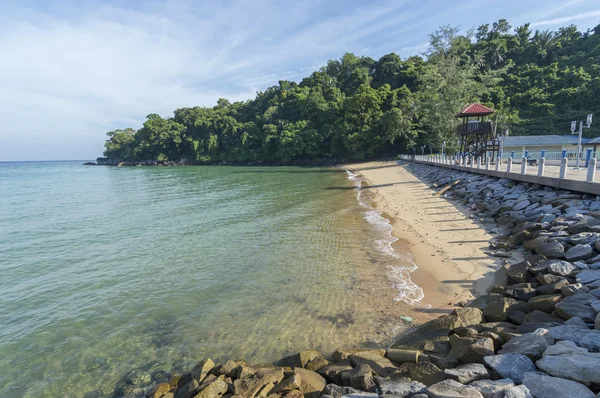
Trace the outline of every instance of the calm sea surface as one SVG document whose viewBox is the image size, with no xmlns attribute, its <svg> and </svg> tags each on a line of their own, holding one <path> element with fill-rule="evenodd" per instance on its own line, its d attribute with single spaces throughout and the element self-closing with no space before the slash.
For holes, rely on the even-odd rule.
<svg viewBox="0 0 600 398">
<path fill-rule="evenodd" d="M 358 285 L 364 280 L 373 292 L 396 285 L 398 296 L 409 302 L 420 294 L 398 279 L 392 281 L 385 270 L 408 272 L 411 264 L 392 252 L 389 223 L 362 201 L 357 178 L 339 169 L 278 167 L 143 167 L 128 168 L 83 166 L 80 162 L 36 162 L 28 163 L 0 163 L 0 397 L 46 397 L 121 396 L 137 391 L 178 371 L 189 370 L 195 362 L 210 355 L 215 360 L 239 358 L 254 362 L 270 362 L 292 352 L 312 347 L 326 351 L 345 346 L 368 344 L 375 328 L 398 328 L 398 321 L 383 323 L 380 308 L 374 308 Z"/>
</svg>

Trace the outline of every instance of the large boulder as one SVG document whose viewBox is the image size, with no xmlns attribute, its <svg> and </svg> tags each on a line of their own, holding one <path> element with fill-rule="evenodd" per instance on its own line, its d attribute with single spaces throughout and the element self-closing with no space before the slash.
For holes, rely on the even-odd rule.
<svg viewBox="0 0 600 398">
<path fill-rule="evenodd" d="M 579 244 L 575 246 L 568 249 L 565 254 L 565 258 L 569 261 L 576 262 L 574 261 L 586 260 L 592 257 L 593 253 L 593 248 L 588 244 Z"/>
<path fill-rule="evenodd" d="M 581 283 L 585 285 L 591 284 L 595 282 L 600 281 L 600 270 L 582 270 L 584 271 L 580 271 L 576 276 L 577 283 Z"/>
<path fill-rule="evenodd" d="M 595 394 L 588 388 L 582 384 L 573 381 L 551 376 L 536 372 L 529 372 L 524 375 L 523 385 L 527 387 L 531 393 L 536 398 L 594 398 Z"/>
<path fill-rule="evenodd" d="M 456 335 L 450 335 L 450 343 L 452 347 L 449 356 L 455 357 L 462 363 L 483 363 L 483 358 L 494 354 L 494 343 L 492 339 L 488 337 L 478 338 L 479 337 L 470 338 L 468 337 L 462 338 Z"/>
<path fill-rule="evenodd" d="M 284 376 L 283 370 L 280 368 L 274 369 L 266 368 L 260 370 L 241 379 L 234 380 L 234 394 L 246 397 L 253 397 L 261 391 L 266 386 L 271 386 L 271 388 L 276 384 L 283 380 Z"/>
<path fill-rule="evenodd" d="M 396 380 L 392 380 L 385 378 L 376 377 L 376 382 L 379 387 L 380 392 L 386 397 L 397 398 L 405 398 L 412 397 L 417 394 L 425 392 L 427 387 L 423 384 L 417 381 L 411 381 L 407 379 Z"/>
<path fill-rule="evenodd" d="M 485 319 L 489 322 L 493 322 L 506 321 L 508 318 L 508 314 L 511 309 L 515 310 L 515 306 L 519 301 L 511 298 L 495 295 L 489 295 L 491 296 L 486 306 L 483 310 L 483 314 Z"/>
<path fill-rule="evenodd" d="M 550 335 L 557 340 L 566 340 L 574 342 L 579 346 L 587 349 L 591 352 L 600 352 L 600 330 L 591 330 L 585 325 L 562 325 L 554 327 L 548 329 Z"/>
<path fill-rule="evenodd" d="M 563 245 L 561 243 L 554 241 L 547 241 L 540 244 L 537 250 L 536 249 L 537 253 L 542 255 L 548 258 L 564 258 L 565 253 Z"/>
<path fill-rule="evenodd" d="M 299 390 L 305 398 L 317 398 L 321 396 L 321 393 L 324 389 L 326 385 L 326 382 L 324 378 L 316 372 L 301 368 L 294 368 L 294 374 L 300 377 Z"/>
<path fill-rule="evenodd" d="M 430 398 L 456 398 L 460 397 L 467 398 L 483 398 L 483 396 L 480 392 L 473 388 L 462 384 L 456 381 L 452 380 L 446 380 L 435 384 L 431 386 L 427 390 L 427 396 Z"/>
<path fill-rule="evenodd" d="M 587 349 L 579 347 L 572 341 L 559 341 L 554 345 L 549 347 L 545 352 L 542 358 L 536 362 L 537 367 L 549 374 L 553 376 L 573 380 L 584 384 L 588 386 L 593 383 L 600 383 L 600 353 L 590 353 Z"/>
<path fill-rule="evenodd" d="M 470 387 L 474 388 L 480 392 L 485 398 L 501 398 L 505 397 L 506 390 L 514 386 L 514 382 L 512 380 L 508 379 L 492 380 L 486 379 L 484 380 L 480 380 L 469 384 Z"/>
<path fill-rule="evenodd" d="M 563 296 L 559 294 L 553 294 L 551 295 L 542 295 L 536 296 L 530 299 L 527 303 L 530 304 L 532 310 L 538 310 L 546 313 L 550 313 L 554 311 L 555 306 L 559 303 Z"/>
<path fill-rule="evenodd" d="M 578 268 L 569 262 L 562 260 L 548 260 L 542 263 L 547 265 L 547 269 L 549 273 L 559 276 L 569 276 L 573 274 Z"/>
<path fill-rule="evenodd" d="M 198 381 L 194 379 L 192 379 L 187 383 L 177 390 L 177 394 L 176 392 L 175 398 L 192 398 L 197 392 L 199 385 Z"/>
<path fill-rule="evenodd" d="M 368 391 L 373 391 L 375 386 L 375 382 L 373 376 L 373 371 L 367 364 L 362 364 L 357 366 L 351 370 L 345 371 L 340 374 L 341 379 L 343 385 L 352 387 L 359 390 Z"/>
<path fill-rule="evenodd" d="M 484 360 L 485 364 L 494 370 L 503 378 L 507 378 L 512 380 L 516 383 L 521 384 L 525 373 L 536 371 L 536 368 L 533 362 L 527 356 L 519 354 L 501 354 L 485 357 Z"/>
<path fill-rule="evenodd" d="M 215 366 L 214 362 L 210 358 L 200 362 L 196 364 L 192 370 L 191 374 L 193 379 L 201 383 L 204 379 Z"/>
<path fill-rule="evenodd" d="M 503 345 L 502 349 L 497 354 L 506 354 L 513 353 L 525 355 L 534 361 L 541 358 L 546 348 L 555 343 L 555 339 L 552 337 L 547 329 L 538 329 L 534 332 L 525 334 L 513 338 Z"/>
<path fill-rule="evenodd" d="M 333 383 L 342 384 L 340 374 L 345 371 L 352 369 L 352 366 L 348 365 L 338 364 L 330 364 L 319 369 L 317 372 L 318 373 L 329 381 Z"/>
<path fill-rule="evenodd" d="M 593 323 L 597 312 L 592 308 L 591 304 L 598 299 L 594 296 L 587 293 L 579 293 L 565 298 L 555 306 L 556 313 L 564 319 L 569 319 L 573 317 L 578 317 L 586 322 Z"/>
<path fill-rule="evenodd" d="M 433 364 L 428 362 L 421 362 L 416 364 L 410 363 L 406 363 L 401 365 L 396 373 L 390 375 L 390 378 L 394 380 L 407 377 L 414 381 L 417 381 L 427 386 L 429 386 L 444 380 L 445 378 L 445 373 L 440 368 Z"/>
<path fill-rule="evenodd" d="M 309 362 L 317 358 L 321 357 L 321 352 L 314 350 L 303 350 L 298 353 L 288 356 L 279 360 L 277 363 L 278 366 L 301 367 L 305 367 Z"/>
<path fill-rule="evenodd" d="M 194 398 L 211 398 L 220 397 L 226 393 L 228 389 L 228 385 L 225 380 L 225 376 L 221 375 L 206 386 L 196 395 L 195 394 Z M 270 390 L 269 386 L 266 390 Z"/>
<path fill-rule="evenodd" d="M 434 319 L 416 328 L 413 332 L 406 335 L 401 338 L 392 345 L 391 348 L 407 348 L 411 349 L 424 350 L 426 344 L 430 344 L 439 341 L 448 341 L 448 335 L 452 329 L 463 326 L 458 316 L 449 314 Z"/>
<path fill-rule="evenodd" d="M 477 308 L 473 307 L 459 307 L 454 310 L 451 314 L 457 317 L 459 323 L 461 327 L 479 324 L 483 321 L 483 314 L 481 310 Z"/>
<path fill-rule="evenodd" d="M 504 398 L 534 398 L 530 391 L 529 390 L 525 385 L 520 385 L 516 386 L 510 387 L 504 390 Z M 492 396 L 488 398 L 497 398 Z"/>
<path fill-rule="evenodd" d="M 532 275 L 528 269 L 532 266 L 528 261 L 523 261 L 518 263 L 512 264 L 507 264 L 504 266 L 506 274 L 508 278 L 516 283 L 525 283 L 530 279 Z"/>
<path fill-rule="evenodd" d="M 453 369 L 447 369 L 444 371 L 447 379 L 451 379 L 459 382 L 463 384 L 469 384 L 474 381 L 479 380 L 486 379 L 490 376 L 484 365 L 472 363 L 473 364 L 467 364 L 461 365 Z"/>
</svg>

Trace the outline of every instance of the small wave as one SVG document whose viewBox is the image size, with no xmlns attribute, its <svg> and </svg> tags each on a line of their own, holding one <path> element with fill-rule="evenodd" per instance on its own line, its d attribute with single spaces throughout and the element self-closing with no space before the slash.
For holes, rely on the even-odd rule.
<svg viewBox="0 0 600 398">
<path fill-rule="evenodd" d="M 424 293 L 422 289 L 413 282 L 410 277 L 410 273 L 414 271 L 418 268 L 409 253 L 405 254 L 400 253 L 395 250 L 392 245 L 398 240 L 392 233 L 393 227 L 388 219 L 384 217 L 381 211 L 373 208 L 362 199 L 361 193 L 362 181 L 364 180 L 361 176 L 346 169 L 349 180 L 354 182 L 357 193 L 357 200 L 361 206 L 370 209 L 363 212 L 364 219 L 384 235 L 382 239 L 375 240 L 375 246 L 377 250 L 385 255 L 397 260 L 399 264 L 390 265 L 388 275 L 393 282 L 393 286 L 399 291 L 398 295 L 394 300 L 401 301 L 414 306 L 419 305 L 424 297 Z"/>
</svg>

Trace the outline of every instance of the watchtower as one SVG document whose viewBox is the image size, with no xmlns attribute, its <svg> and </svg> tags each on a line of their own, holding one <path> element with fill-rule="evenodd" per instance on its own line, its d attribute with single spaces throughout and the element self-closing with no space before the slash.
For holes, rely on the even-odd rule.
<svg viewBox="0 0 600 398">
<path fill-rule="evenodd" d="M 492 152 L 491 157 L 493 161 L 499 148 L 499 145 L 494 136 L 491 121 L 484 121 L 484 118 L 494 113 L 492 109 L 486 107 L 478 103 L 471 103 L 455 116 L 462 119 L 462 123 L 457 128 L 457 132 L 460 142 L 460 151 L 461 155 L 471 158 L 485 157 L 487 152 Z"/>
</svg>

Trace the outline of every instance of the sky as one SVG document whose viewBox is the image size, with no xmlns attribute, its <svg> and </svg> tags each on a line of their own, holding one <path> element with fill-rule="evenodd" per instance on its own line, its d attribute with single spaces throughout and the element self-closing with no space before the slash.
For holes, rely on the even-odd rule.
<svg viewBox="0 0 600 398">
<path fill-rule="evenodd" d="M 346 51 L 377 58 L 394 51 L 403 58 L 426 51 L 429 34 L 442 25 L 458 26 L 465 30 L 505 18 L 515 27 L 530 21 L 533 29 L 552 29 L 575 23 L 581 31 L 600 23 L 600 2 L 596 0 L 385 0 L 374 1 L 344 0 L 214 0 L 118 1 L 66 0 L 60 1 L 0 0 L 0 161 L 25 160 L 90 160 L 102 155 L 106 132 L 119 128 L 140 128 L 147 114 L 156 113 L 168 118 L 176 108 L 195 106 L 213 106 L 221 96 L 232 101 L 249 99 L 281 80 L 300 80 L 333 59 L 339 59 Z"/>
</svg>

